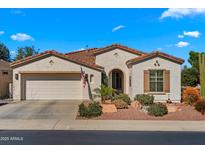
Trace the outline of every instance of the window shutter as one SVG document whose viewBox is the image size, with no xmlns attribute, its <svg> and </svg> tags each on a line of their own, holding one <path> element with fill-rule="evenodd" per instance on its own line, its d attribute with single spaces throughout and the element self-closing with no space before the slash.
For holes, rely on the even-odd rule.
<svg viewBox="0 0 205 154">
<path fill-rule="evenodd" d="M 167 93 L 171 92 L 170 91 L 170 70 L 165 70 L 164 73 L 164 91 Z"/>
<path fill-rule="evenodd" d="M 150 88 L 149 87 L 149 70 L 144 70 L 144 93 L 150 92 L 149 91 Z"/>
</svg>

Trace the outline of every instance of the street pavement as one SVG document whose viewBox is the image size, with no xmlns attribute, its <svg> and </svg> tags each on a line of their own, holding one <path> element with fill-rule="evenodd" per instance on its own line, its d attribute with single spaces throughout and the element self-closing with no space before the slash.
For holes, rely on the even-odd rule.
<svg viewBox="0 0 205 154">
<path fill-rule="evenodd" d="M 0 131 L 0 145 L 205 145 L 205 132 L 169 132 L 165 131 L 161 132 L 157 131 L 76 131 L 72 130 L 66 131 L 28 131 L 10 131 Z"/>
</svg>

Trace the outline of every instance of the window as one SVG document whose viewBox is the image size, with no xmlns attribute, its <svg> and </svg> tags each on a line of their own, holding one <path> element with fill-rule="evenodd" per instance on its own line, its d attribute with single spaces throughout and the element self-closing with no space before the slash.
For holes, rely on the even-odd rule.
<svg viewBox="0 0 205 154">
<path fill-rule="evenodd" d="M 8 71 L 3 71 L 2 74 L 4 75 L 8 75 Z"/>
<path fill-rule="evenodd" d="M 163 76 L 163 70 L 150 70 L 150 75 L 149 73 L 150 79 L 150 92 L 163 92 L 163 79 L 164 81 Z"/>
<path fill-rule="evenodd" d="M 92 73 L 90 76 L 90 83 L 94 83 L 93 82 L 94 75 Z"/>
</svg>

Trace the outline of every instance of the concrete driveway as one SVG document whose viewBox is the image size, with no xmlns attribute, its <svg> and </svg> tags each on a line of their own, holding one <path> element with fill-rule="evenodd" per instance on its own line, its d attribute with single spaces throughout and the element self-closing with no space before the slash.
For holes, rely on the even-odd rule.
<svg viewBox="0 0 205 154">
<path fill-rule="evenodd" d="M 65 119 L 70 120 L 74 120 L 76 116 L 78 108 L 78 103 L 79 105 L 80 101 L 72 100 L 74 101 L 61 101 L 52 100 L 48 101 L 22 101 L 17 103 L 13 103 L 2 106 L 0 106 L 0 120 L 11 119 L 22 119 L 20 120 L 25 119 L 56 119 L 60 120 Z"/>
</svg>

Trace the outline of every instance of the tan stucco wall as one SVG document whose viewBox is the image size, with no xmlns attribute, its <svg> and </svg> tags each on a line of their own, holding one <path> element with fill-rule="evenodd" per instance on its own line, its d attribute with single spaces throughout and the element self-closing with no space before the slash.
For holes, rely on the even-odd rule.
<svg viewBox="0 0 205 154">
<path fill-rule="evenodd" d="M 94 91 L 92 90 L 100 86 L 101 82 L 101 72 L 75 63 L 53 56 L 52 56 L 45 58 L 19 67 L 13 69 L 13 99 L 16 100 L 20 100 L 21 98 L 21 88 L 22 90 L 21 83 L 21 74 L 18 73 L 24 71 L 30 71 L 28 72 L 35 71 L 50 71 L 48 72 L 57 71 L 63 71 L 70 72 L 68 71 L 74 72 L 79 71 L 80 73 L 82 66 L 83 71 L 88 74 L 88 76 L 89 78 L 92 73 L 94 76 L 94 82 L 90 84 L 91 90 L 92 93 Z M 81 87 L 78 92 L 82 91 L 82 99 L 89 99 L 88 86 L 87 84 L 85 88 Z M 19 74 L 19 78 L 17 81 L 15 78 L 15 74 Z M 52 66 L 49 62 L 51 59 L 54 63 Z"/>
<path fill-rule="evenodd" d="M 8 70 L 8 75 L 3 75 L 1 69 L 0 71 L 0 98 L 3 97 L 1 98 L 8 97 L 9 97 L 10 93 L 9 95 L 9 85 L 12 81 L 11 82 L 12 78 L 12 71 L 10 70 Z"/>
<path fill-rule="evenodd" d="M 109 73 L 114 69 L 119 69 L 123 72 L 124 78 L 124 92 L 128 94 L 129 94 L 129 69 L 126 64 L 126 61 L 131 59 L 137 57 L 138 55 L 130 53 L 120 49 L 114 49 L 114 50 L 103 53 L 96 56 L 96 64 L 97 64 L 104 67 L 106 73 L 109 77 Z M 116 53 L 119 55 L 114 55 Z"/>
<path fill-rule="evenodd" d="M 9 92 L 9 85 L 12 81 L 12 69 L 10 67 L 10 63 L 2 60 L 0 60 L 0 98 L 3 97 L 8 97 L 10 95 Z M 1 74 L 5 71 L 9 73 L 5 75 Z"/>
<path fill-rule="evenodd" d="M 133 99 L 136 94 L 143 94 L 144 92 L 144 70 L 153 69 L 163 69 L 170 70 L 170 93 L 167 93 L 163 95 L 154 95 L 155 97 L 155 101 L 159 101 L 162 102 L 167 100 L 168 99 L 168 95 L 170 95 L 170 99 L 174 102 L 180 102 L 181 98 L 181 65 L 158 57 L 149 60 L 143 61 L 145 62 L 138 63 L 132 66 L 132 88 L 131 86 L 132 95 Z M 160 65 L 161 66 L 154 66 L 154 64 L 156 61 L 157 59 Z"/>
</svg>

